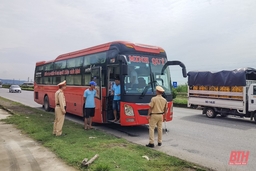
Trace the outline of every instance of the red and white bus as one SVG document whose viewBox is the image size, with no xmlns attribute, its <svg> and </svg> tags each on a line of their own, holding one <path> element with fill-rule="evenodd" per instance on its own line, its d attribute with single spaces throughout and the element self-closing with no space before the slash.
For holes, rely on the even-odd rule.
<svg viewBox="0 0 256 171">
<path fill-rule="evenodd" d="M 183 76 L 186 77 L 186 69 L 183 63 L 176 61 L 167 61 L 167 57 L 165 51 L 159 47 L 133 43 L 122 41 L 117 41 L 104 44 L 64 54 L 60 55 L 55 60 L 37 62 L 35 70 L 34 95 L 34 101 L 43 105 L 46 112 L 55 107 L 54 93 L 58 89 L 57 84 L 65 79 L 67 83 L 67 87 L 64 93 L 66 98 L 67 112 L 79 116 L 83 116 L 84 105 L 83 96 L 84 91 L 89 87 L 89 81 L 94 80 L 97 84 L 99 91 L 98 97 L 94 100 L 96 101 L 95 116 L 92 122 L 99 123 L 106 123 L 113 119 L 112 103 L 113 97 L 110 93 L 111 86 L 116 76 L 120 77 L 121 92 L 120 111 L 120 125 L 125 126 L 141 125 L 148 124 L 148 120 L 146 118 L 149 106 L 148 104 L 153 96 L 155 96 L 155 89 L 156 85 L 161 85 L 165 90 L 165 96 L 168 102 L 167 121 L 171 121 L 173 116 L 173 109 L 171 86 L 171 77 L 168 65 L 178 65 L 182 66 Z M 133 68 L 137 75 L 137 84 L 130 86 L 130 67 Z"/>
</svg>

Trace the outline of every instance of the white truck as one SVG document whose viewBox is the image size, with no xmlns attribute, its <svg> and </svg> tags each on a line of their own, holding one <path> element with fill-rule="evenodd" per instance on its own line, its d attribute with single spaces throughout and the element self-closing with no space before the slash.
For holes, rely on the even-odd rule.
<svg viewBox="0 0 256 171">
<path fill-rule="evenodd" d="M 210 118 L 214 118 L 218 115 L 225 117 L 228 115 L 233 115 L 243 117 L 248 117 L 256 122 L 256 69 L 250 68 L 245 68 L 228 71 L 226 70 L 217 72 L 201 71 L 192 71 L 188 72 L 188 107 L 203 107 L 203 114 Z"/>
</svg>

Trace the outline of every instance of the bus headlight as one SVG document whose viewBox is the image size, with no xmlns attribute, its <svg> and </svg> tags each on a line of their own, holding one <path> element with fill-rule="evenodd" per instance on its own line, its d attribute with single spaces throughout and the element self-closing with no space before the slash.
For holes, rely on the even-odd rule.
<svg viewBox="0 0 256 171">
<path fill-rule="evenodd" d="M 132 107 L 128 105 L 125 104 L 124 106 L 125 110 L 125 114 L 128 116 L 134 116 L 134 112 Z"/>
</svg>

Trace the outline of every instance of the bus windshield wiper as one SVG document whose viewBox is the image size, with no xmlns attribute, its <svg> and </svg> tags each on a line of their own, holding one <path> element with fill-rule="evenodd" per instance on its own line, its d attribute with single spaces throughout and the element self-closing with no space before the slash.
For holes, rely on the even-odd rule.
<svg viewBox="0 0 256 171">
<path fill-rule="evenodd" d="M 158 82 L 154 80 L 154 81 L 148 83 L 147 87 L 146 85 L 143 91 L 140 96 L 140 99 L 143 98 L 150 87 L 151 85 L 152 89 L 152 92 L 154 88 L 152 87 L 154 87 L 153 82 L 155 84 Z"/>
<path fill-rule="evenodd" d="M 150 87 L 149 85 L 150 84 L 146 85 L 143 91 L 140 96 L 140 99 L 143 98 Z"/>
<path fill-rule="evenodd" d="M 155 84 L 157 84 L 157 82 L 154 78 L 154 75 L 151 71 L 150 76 L 151 82 L 149 82 L 147 86 L 146 85 L 143 91 L 140 96 L 140 99 L 144 97 L 150 86 L 151 84 L 152 91 L 153 93 L 154 85 Z"/>
</svg>

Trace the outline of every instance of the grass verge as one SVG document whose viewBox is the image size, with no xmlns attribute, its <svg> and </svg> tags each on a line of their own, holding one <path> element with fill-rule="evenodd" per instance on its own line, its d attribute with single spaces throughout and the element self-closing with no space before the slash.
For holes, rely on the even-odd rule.
<svg viewBox="0 0 256 171">
<path fill-rule="evenodd" d="M 183 97 L 176 97 L 173 101 L 174 104 L 182 104 L 187 105 L 187 98 Z"/>
<path fill-rule="evenodd" d="M 187 97 L 178 95 L 177 97 L 176 95 L 176 97 L 173 101 L 174 106 L 179 107 L 183 107 L 187 108 L 188 97 L 187 99 Z"/>
<path fill-rule="evenodd" d="M 109 171 L 109 170 L 128 171 L 178 171 L 183 170 L 196 171 L 202 171 L 207 169 L 185 161 L 145 147 L 131 143 L 121 138 L 117 138 L 106 133 L 96 130 L 84 131 L 81 125 L 75 123 L 67 120 L 65 120 L 63 131 L 68 135 L 61 137 L 54 137 L 52 134 L 52 128 L 54 119 L 54 115 L 37 109 L 22 105 L 22 104 L 5 99 L 0 96 L 0 106 L 12 112 L 12 116 L 4 120 L 7 123 L 14 124 L 25 133 L 51 150 L 68 164 L 80 170 Z M 95 154 L 99 154 L 99 158 L 88 168 L 82 167 L 80 163 L 85 158 L 92 158 Z M 146 154 L 150 159 L 149 161 L 141 157 Z"/>
<path fill-rule="evenodd" d="M 34 91 L 34 89 L 32 88 L 22 88 L 24 87 L 20 88 L 23 90 L 30 91 Z"/>
</svg>

